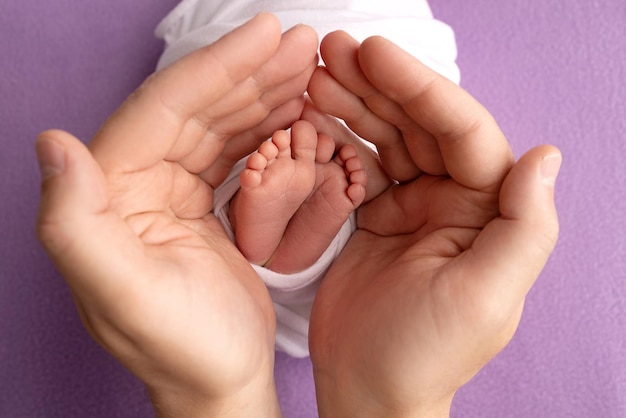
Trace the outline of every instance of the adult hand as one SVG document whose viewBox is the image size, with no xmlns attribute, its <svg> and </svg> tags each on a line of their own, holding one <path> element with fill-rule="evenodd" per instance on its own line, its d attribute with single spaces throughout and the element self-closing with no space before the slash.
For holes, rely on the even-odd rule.
<svg viewBox="0 0 626 418">
<path fill-rule="evenodd" d="M 38 231 L 41 241 L 68 284 L 84 324 L 94 338 L 146 384 L 159 416 L 215 416 L 225 412 L 239 416 L 280 416 L 273 379 L 275 316 L 266 288 L 231 242 L 212 213 L 213 192 L 235 161 L 253 149 L 276 129 L 288 126 L 300 116 L 304 102 L 303 93 L 317 62 L 317 37 L 312 29 L 300 25 L 282 35 L 277 18 L 263 13 L 208 47 L 202 48 L 148 79 L 109 119 L 86 149 L 73 135 L 60 131 L 42 132 L 36 144 L 43 177 Z"/>
<path fill-rule="evenodd" d="M 558 222 L 553 200 L 553 187 L 561 159 L 558 149 L 548 146 L 535 147 L 515 163 L 508 143 L 490 114 L 462 89 L 437 74 L 383 38 L 370 38 L 360 45 L 346 34 L 338 31 L 326 37 L 320 48 L 326 67 L 316 71 L 309 86 L 309 94 L 320 109 L 345 120 L 352 130 L 378 147 L 384 169 L 396 183 L 358 211 L 358 230 L 322 282 L 311 316 L 310 347 L 321 416 L 447 416 L 454 393 L 509 342 L 517 328 L 526 295 L 548 259 L 558 236 Z"/>
</svg>

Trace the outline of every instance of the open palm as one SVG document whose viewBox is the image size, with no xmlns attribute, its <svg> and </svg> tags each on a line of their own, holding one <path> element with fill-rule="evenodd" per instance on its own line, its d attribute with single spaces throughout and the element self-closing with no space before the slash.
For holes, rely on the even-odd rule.
<svg viewBox="0 0 626 418">
<path fill-rule="evenodd" d="M 212 212 L 214 191 L 236 161 L 254 149 L 275 130 L 288 126 L 299 118 L 304 102 L 303 93 L 316 64 L 317 37 L 309 27 L 301 26 L 282 34 L 276 17 L 262 14 L 208 47 L 202 48 L 149 78 L 102 127 L 87 149 L 69 134 L 57 130 L 43 133 L 38 145 L 40 156 L 53 155 L 55 146 L 65 154 L 65 174 L 44 181 L 38 228 L 41 240 L 67 280 L 84 323 L 96 340 L 146 383 L 154 396 L 184 396 L 215 405 L 256 385 L 268 391 L 267 396 L 272 399 L 275 321 L 273 307 L 265 286 L 228 238 Z M 167 403 L 172 399 L 158 400 L 154 403 Z"/>
<path fill-rule="evenodd" d="M 315 103 L 322 110 L 344 119 L 352 130 L 378 147 L 383 167 L 395 183 L 358 211 L 358 230 L 326 276 L 316 298 L 311 319 L 310 346 L 321 412 L 325 410 L 325 398 L 341 393 L 341 398 L 357 400 L 367 409 L 386 416 L 411 411 L 446 411 L 456 390 L 467 381 L 509 341 L 518 325 L 525 295 L 541 270 L 556 240 L 557 224 L 552 202 L 552 188 L 541 182 L 539 164 L 544 156 L 559 153 L 550 147 L 537 147 L 515 164 L 506 140 L 487 111 L 462 90 L 382 38 L 371 38 L 360 46 L 346 34 L 338 31 L 324 39 L 321 50 L 326 66 L 315 73 L 308 88 Z"/>
</svg>

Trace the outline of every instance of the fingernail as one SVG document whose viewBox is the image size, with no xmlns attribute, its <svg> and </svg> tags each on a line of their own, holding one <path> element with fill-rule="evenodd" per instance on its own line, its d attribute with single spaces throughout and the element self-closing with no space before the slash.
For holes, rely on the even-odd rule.
<svg viewBox="0 0 626 418">
<path fill-rule="evenodd" d="M 47 179 L 64 171 L 65 167 L 65 149 L 59 144 L 56 141 L 44 138 L 39 138 L 36 143 L 36 150 L 40 171 L 42 181 Z"/>
<path fill-rule="evenodd" d="M 541 173 L 543 182 L 549 185 L 554 186 L 562 163 L 562 158 L 560 154 L 551 154 L 544 157 L 542 161 L 541 168 Z"/>
</svg>

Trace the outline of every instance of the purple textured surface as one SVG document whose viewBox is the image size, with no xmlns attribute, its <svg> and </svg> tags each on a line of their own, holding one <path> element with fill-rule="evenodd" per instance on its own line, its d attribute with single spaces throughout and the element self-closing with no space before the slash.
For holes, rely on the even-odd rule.
<svg viewBox="0 0 626 418">
<path fill-rule="evenodd" d="M 551 142 L 562 149 L 565 160 L 556 193 L 562 225 L 560 242 L 549 264 L 529 296 L 521 326 L 512 343 L 455 397 L 452 417 L 626 417 L 626 217 L 626 140 L 626 3 L 621 0 L 594 1 L 584 0 L 505 1 L 431 0 L 436 15 L 456 28 L 464 86 L 493 112 L 518 155 L 534 145 Z M 155 25 L 177 0 L 89 0 L 5 0 L 0 3 L 0 164 L 1 170 L 0 241 L 0 417 L 148 417 L 153 415 L 141 385 L 91 340 L 80 324 L 66 288 L 35 240 L 33 226 L 38 198 L 38 177 L 33 148 L 34 136 L 44 128 L 59 127 L 88 140 L 104 119 L 153 68 L 162 46 L 151 34 Z M 285 417 L 316 417 L 310 361 L 278 356 L 276 375 Z"/>
</svg>

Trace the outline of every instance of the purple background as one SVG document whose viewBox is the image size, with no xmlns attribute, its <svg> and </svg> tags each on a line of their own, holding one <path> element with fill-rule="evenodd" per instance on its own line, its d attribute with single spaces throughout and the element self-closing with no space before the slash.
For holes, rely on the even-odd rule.
<svg viewBox="0 0 626 418">
<path fill-rule="evenodd" d="M 537 1 L 431 0 L 436 15 L 456 28 L 464 86 L 494 113 L 518 156 L 532 146 L 549 142 L 561 147 L 565 159 L 556 194 L 563 228 L 558 247 L 528 299 L 521 326 L 513 342 L 455 397 L 453 417 L 626 417 L 626 241 L 624 237 L 626 205 L 626 137 L 626 1 L 548 0 Z M 38 197 L 38 176 L 33 149 L 34 136 L 43 128 L 62 127 L 87 141 L 107 115 L 152 71 L 162 46 L 152 35 L 153 28 L 177 0 L 52 0 L 3 0 L 0 5 L 0 186 L 0 417 L 149 417 L 152 412 L 141 385 L 90 339 L 80 324 L 67 289 L 36 242 L 33 227 Z M 278 356 L 276 376 L 286 418 L 316 416 L 310 362 Z"/>
</svg>

